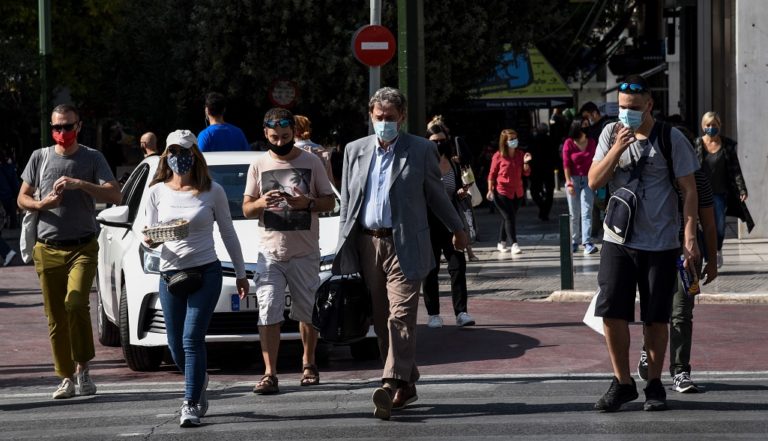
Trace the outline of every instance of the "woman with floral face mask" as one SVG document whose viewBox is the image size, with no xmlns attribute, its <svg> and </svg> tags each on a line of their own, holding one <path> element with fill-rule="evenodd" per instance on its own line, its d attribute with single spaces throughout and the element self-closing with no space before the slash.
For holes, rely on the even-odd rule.
<svg viewBox="0 0 768 441">
<path fill-rule="evenodd" d="M 146 209 L 148 226 L 180 218 L 189 221 L 187 238 L 161 243 L 159 295 L 164 317 L 169 348 L 174 361 L 185 376 L 185 399 L 181 408 L 180 426 L 185 427 L 198 426 L 208 407 L 206 392 L 207 385 L 205 336 L 222 288 L 222 269 L 214 248 L 213 223 L 217 223 L 221 237 L 234 265 L 238 290 L 241 295 L 247 294 L 249 288 L 240 244 L 233 225 L 225 190 L 217 183 L 212 181 L 204 158 L 197 145 L 197 138 L 189 130 L 178 130 L 169 134 L 156 174 L 150 184 L 148 204 Z M 201 280 L 198 287 L 182 293 L 169 291 L 169 279 L 181 272 L 201 274 Z M 151 247 L 158 245 L 146 237 L 144 242 Z"/>
<path fill-rule="evenodd" d="M 721 135 L 722 122 L 717 112 L 709 111 L 704 114 L 701 121 L 703 135 L 695 140 L 695 149 L 702 168 L 708 177 L 713 190 L 715 220 L 717 236 L 717 267 L 719 268 L 723 265 L 722 248 L 725 231 L 726 212 L 731 212 L 743 220 L 751 219 L 748 212 L 743 204 L 747 199 L 748 193 L 739 162 L 736 147 L 736 141 Z"/>
<path fill-rule="evenodd" d="M 514 129 L 505 129 L 500 133 L 498 150 L 492 157 L 490 170 L 488 176 L 488 190 L 486 198 L 494 203 L 502 217 L 499 236 L 498 250 L 503 252 L 508 250 L 507 241 L 511 241 L 511 254 L 522 254 L 517 242 L 515 219 L 517 211 L 524 196 L 524 190 L 522 176 L 529 176 L 531 171 L 529 163 L 532 158 L 530 153 L 524 153 L 518 149 L 519 143 L 517 133 Z"/>
</svg>

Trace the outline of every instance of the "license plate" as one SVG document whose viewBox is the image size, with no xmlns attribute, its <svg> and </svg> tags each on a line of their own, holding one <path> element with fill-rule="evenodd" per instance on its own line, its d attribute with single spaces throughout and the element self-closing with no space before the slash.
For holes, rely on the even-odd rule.
<svg viewBox="0 0 768 441">
<path fill-rule="evenodd" d="M 255 294 L 250 294 L 241 299 L 238 294 L 231 294 L 231 311 L 235 312 L 242 311 L 258 311 L 258 303 L 257 298 Z"/>
</svg>

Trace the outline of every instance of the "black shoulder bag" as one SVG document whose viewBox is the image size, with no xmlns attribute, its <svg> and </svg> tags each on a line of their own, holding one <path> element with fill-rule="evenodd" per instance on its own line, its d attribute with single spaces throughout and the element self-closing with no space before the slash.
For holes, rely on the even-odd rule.
<svg viewBox="0 0 768 441">
<path fill-rule="evenodd" d="M 638 203 L 637 196 L 637 189 L 641 181 L 641 174 L 646 162 L 647 157 L 643 156 L 638 160 L 636 160 L 630 147 L 629 153 L 632 165 L 632 169 L 629 181 L 623 186 L 614 191 L 608 200 L 603 226 L 606 235 L 617 243 L 623 244 L 631 239 L 633 225 Z"/>
<path fill-rule="evenodd" d="M 317 291 L 312 318 L 313 327 L 318 330 L 320 338 L 328 342 L 337 343 L 350 343 L 365 337 L 370 326 L 371 310 L 371 301 L 369 292 L 362 277 L 356 274 L 347 276 L 334 276 L 324 282 Z"/>
</svg>

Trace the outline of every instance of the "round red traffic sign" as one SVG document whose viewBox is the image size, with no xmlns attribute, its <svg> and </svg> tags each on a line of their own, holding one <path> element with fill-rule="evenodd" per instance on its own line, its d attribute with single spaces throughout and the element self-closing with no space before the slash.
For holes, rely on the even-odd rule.
<svg viewBox="0 0 768 441">
<path fill-rule="evenodd" d="M 391 60 L 395 53 L 395 37 L 389 29 L 383 26 L 377 25 L 369 25 L 359 28 L 355 33 L 352 40 L 352 45 L 353 53 L 360 62 L 368 66 L 380 66 L 385 64 Z"/>
<path fill-rule="evenodd" d="M 296 104 L 299 94 L 299 89 L 296 83 L 290 80 L 284 79 L 277 79 L 273 81 L 268 90 L 268 98 L 273 105 L 277 107 L 290 108 Z"/>
</svg>

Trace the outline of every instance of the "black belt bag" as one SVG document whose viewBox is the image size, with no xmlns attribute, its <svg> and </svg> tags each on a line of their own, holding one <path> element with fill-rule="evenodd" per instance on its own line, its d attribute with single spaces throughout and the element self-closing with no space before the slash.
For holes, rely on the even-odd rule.
<svg viewBox="0 0 768 441">
<path fill-rule="evenodd" d="M 168 291 L 174 295 L 187 295 L 199 290 L 203 282 L 203 269 L 209 265 L 205 265 L 203 266 L 180 270 L 171 276 L 164 274 L 162 276 L 166 283 Z"/>
</svg>

